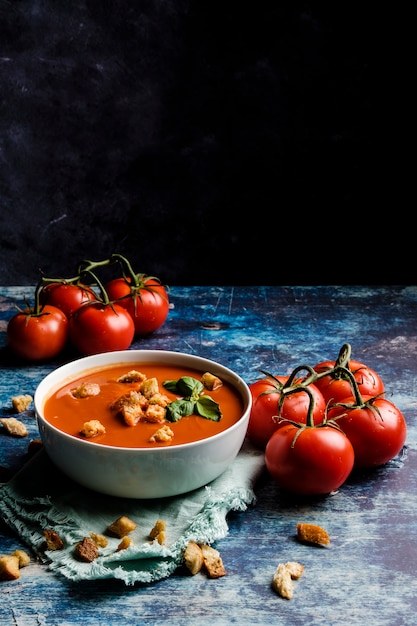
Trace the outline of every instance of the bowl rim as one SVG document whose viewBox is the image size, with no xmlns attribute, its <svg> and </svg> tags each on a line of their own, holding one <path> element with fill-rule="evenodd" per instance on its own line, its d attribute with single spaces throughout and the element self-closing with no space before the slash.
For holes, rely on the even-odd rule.
<svg viewBox="0 0 417 626">
<path fill-rule="evenodd" d="M 250 411 L 252 404 L 252 397 L 247 383 L 235 372 L 226 366 L 205 357 L 177 351 L 152 349 L 129 349 L 125 350 L 108 352 L 81 357 L 68 362 L 54 369 L 42 379 L 35 389 L 34 398 L 34 406 L 36 419 L 39 427 L 39 421 L 62 439 L 80 447 L 93 450 L 104 450 L 108 453 L 147 454 L 164 454 L 200 446 L 231 434 L 240 428 L 245 417 L 248 424 Z M 131 356 L 136 355 L 136 358 L 130 358 L 128 362 L 140 363 L 140 354 L 146 353 L 147 357 L 161 355 L 161 359 L 168 354 L 170 358 L 181 357 L 217 367 L 225 374 L 228 382 L 233 385 L 240 395 L 243 401 L 243 412 L 236 422 L 221 432 L 198 440 L 180 444 L 174 444 L 166 446 L 144 447 L 135 447 L 113 446 L 78 438 L 58 428 L 46 419 L 40 411 L 48 395 L 45 390 L 41 396 L 44 387 L 48 388 L 48 382 L 55 377 L 59 378 L 59 373 L 71 369 L 79 364 L 93 363 L 98 359 L 103 361 L 103 365 L 92 365 L 82 368 L 75 374 L 64 376 L 51 386 L 51 393 L 73 378 L 78 377 L 85 372 L 99 371 L 113 365 L 123 364 L 127 354 Z M 104 363 L 109 357 L 110 361 Z M 200 369 L 197 365 L 196 369 Z"/>
</svg>

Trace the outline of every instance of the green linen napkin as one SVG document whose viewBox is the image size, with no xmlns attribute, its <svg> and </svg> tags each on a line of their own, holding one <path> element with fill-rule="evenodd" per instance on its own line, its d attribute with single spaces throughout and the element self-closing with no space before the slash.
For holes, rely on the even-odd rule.
<svg viewBox="0 0 417 626">
<path fill-rule="evenodd" d="M 0 516 L 53 570 L 74 581 L 112 578 L 121 579 L 127 586 L 139 582 L 148 583 L 168 577 L 181 564 L 183 551 L 190 540 L 210 544 L 228 534 L 228 527 L 226 517 L 229 511 L 242 511 L 255 502 L 253 487 L 264 466 L 264 454 L 246 442 L 230 467 L 218 478 L 206 486 L 183 495 L 169 498 L 138 500 L 103 495 L 81 487 L 58 470 L 43 450 L 37 453 L 10 482 L 0 487 L 1 507 Z M 129 535 L 133 543 L 126 549 L 116 552 L 120 539 L 108 537 L 108 546 L 99 550 L 100 556 L 91 563 L 80 562 L 73 557 L 75 544 L 93 532 L 105 535 L 106 527 L 122 515 L 126 515 L 136 523 L 138 527 Z M 56 530 L 65 543 L 64 550 L 44 551 L 44 529 Z M 166 522 L 166 541 L 164 545 L 149 539 L 149 534 L 158 518 Z"/>
</svg>

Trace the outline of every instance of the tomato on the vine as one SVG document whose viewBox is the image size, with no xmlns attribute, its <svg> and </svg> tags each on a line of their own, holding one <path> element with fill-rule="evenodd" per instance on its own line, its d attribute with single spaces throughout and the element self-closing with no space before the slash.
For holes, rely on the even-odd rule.
<svg viewBox="0 0 417 626">
<path fill-rule="evenodd" d="M 361 404 L 357 404 L 357 399 L 353 397 L 342 399 L 341 403 L 330 408 L 327 415 L 328 420 L 335 420 L 340 428 L 344 432 L 351 442 L 355 452 L 355 467 L 368 468 L 385 464 L 400 452 L 405 442 L 407 434 L 407 428 L 405 419 L 399 408 L 386 398 L 363 395 Z"/>
<path fill-rule="evenodd" d="M 345 370 L 346 367 L 353 375 L 358 387 L 359 393 L 375 396 L 382 394 L 384 391 L 384 384 L 380 376 L 376 371 L 364 364 L 358 361 L 347 358 L 339 361 L 330 360 L 321 362 L 314 366 L 314 371 L 319 374 L 329 371 L 329 375 L 325 375 L 315 380 L 315 384 L 319 388 L 327 402 L 336 403 L 353 394 L 352 389 L 352 384 L 349 377 Z M 346 355 L 343 351 L 344 346 L 339 359 L 343 358 L 343 354 Z M 340 361 L 342 367 L 336 367 Z"/>
<path fill-rule="evenodd" d="M 9 321 L 7 327 L 7 344 L 14 354 L 25 361 L 44 361 L 55 357 L 62 351 L 66 344 L 68 336 L 68 320 L 66 316 L 58 307 L 46 305 L 38 310 L 30 307 L 15 314 Z"/>
<path fill-rule="evenodd" d="M 126 309 L 132 317 L 134 322 L 136 335 L 146 335 L 152 333 L 163 325 L 167 318 L 169 310 L 169 304 L 168 295 L 166 289 L 156 278 L 143 275 L 136 275 L 137 285 L 128 277 L 126 278 L 122 277 L 111 280 L 105 285 L 105 289 L 110 299 Z"/>
<path fill-rule="evenodd" d="M 86 303 L 93 300 L 97 300 L 97 296 L 91 287 L 78 283 L 53 282 L 49 283 L 45 283 L 40 290 L 39 295 L 40 304 L 47 304 L 55 306 L 59 308 L 65 313 L 68 318 L 81 306 Z"/>
<path fill-rule="evenodd" d="M 83 354 L 88 355 L 112 351 L 128 349 L 133 340 L 135 330 L 132 318 L 126 309 L 116 304 L 104 303 L 100 301 L 91 301 L 76 310 L 69 320 L 69 335 L 71 342 L 76 349 Z"/>
<path fill-rule="evenodd" d="M 310 402 L 310 396 L 308 392 L 302 389 L 297 392 L 289 394 L 284 399 L 279 413 L 279 405 L 282 387 L 288 382 L 290 376 L 273 376 L 256 381 L 248 386 L 252 396 L 252 404 L 247 433 L 248 438 L 259 448 L 264 449 L 268 441 L 277 428 L 284 424 L 283 420 L 290 420 L 300 423 L 306 423 Z M 309 384 L 308 388 L 313 397 L 314 402 L 313 415 L 314 423 L 321 423 L 325 414 L 326 404 L 321 393 L 314 384 Z M 282 419 L 278 421 L 278 413 Z"/>
<path fill-rule="evenodd" d="M 265 461 L 267 469 L 276 483 L 285 490 L 299 494 L 308 495 L 328 494 L 336 490 L 346 481 L 352 470 L 354 462 L 354 451 L 351 443 L 345 434 L 336 428 L 330 425 L 300 427 L 288 423 L 275 431 L 267 444 L 265 451 Z"/>
</svg>

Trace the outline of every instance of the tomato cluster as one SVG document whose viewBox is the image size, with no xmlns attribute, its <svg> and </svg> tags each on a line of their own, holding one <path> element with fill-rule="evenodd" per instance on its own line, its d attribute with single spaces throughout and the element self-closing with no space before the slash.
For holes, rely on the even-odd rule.
<svg viewBox="0 0 417 626">
<path fill-rule="evenodd" d="M 406 422 L 401 410 L 384 396 L 385 388 L 382 379 L 373 369 L 362 363 L 351 359 L 351 347 L 346 343 L 340 351 L 337 360 L 320 362 L 313 367 L 303 365 L 295 369 L 290 376 L 275 376 L 263 371 L 263 378 L 249 385 L 253 402 L 247 434 L 248 438 L 259 448 L 264 449 L 266 467 L 277 484 L 287 490 L 301 494 L 327 494 L 338 489 L 346 480 L 354 468 L 370 468 L 383 465 L 400 453 L 405 442 L 407 431 Z"/>
<path fill-rule="evenodd" d="M 141 273 L 135 273 L 127 259 L 118 253 L 103 261 L 84 261 L 78 266 L 76 276 L 67 279 L 42 277 L 35 290 L 33 306 L 27 305 L 10 319 L 7 328 L 7 345 L 17 357 L 26 361 L 43 361 L 56 357 L 69 343 L 82 354 L 86 355 L 129 348 L 135 336 L 142 336 L 154 332 L 165 323 L 169 310 L 169 301 L 167 291 L 158 278 Z M 104 284 L 98 277 L 97 270 L 110 265 L 117 265 L 117 276 Z"/>
</svg>

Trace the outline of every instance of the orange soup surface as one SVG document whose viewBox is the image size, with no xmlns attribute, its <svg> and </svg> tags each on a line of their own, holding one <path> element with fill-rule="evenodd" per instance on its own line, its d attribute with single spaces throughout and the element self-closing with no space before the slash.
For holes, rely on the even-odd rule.
<svg viewBox="0 0 417 626">
<path fill-rule="evenodd" d="M 222 416 L 218 422 L 196 415 L 184 416 L 175 423 L 167 420 L 162 423 L 155 423 L 141 420 L 134 425 L 128 425 L 122 416 L 110 407 L 114 402 L 132 390 L 138 390 L 140 384 L 136 382 L 118 382 L 118 378 L 133 370 L 141 372 L 148 378 L 156 378 L 159 385 L 159 392 L 168 397 L 170 402 L 180 397 L 164 388 L 163 383 L 168 380 L 177 380 L 185 375 L 200 380 L 204 372 L 164 364 L 130 363 L 86 372 L 56 390 L 46 401 L 44 407 L 44 418 L 58 429 L 77 438 L 87 439 L 81 432 L 85 423 L 96 419 L 104 426 L 106 433 L 87 438 L 91 442 L 111 446 L 135 448 L 176 445 L 203 439 L 219 433 L 227 429 L 239 420 L 243 412 L 243 401 L 237 390 L 223 379 L 222 386 L 212 391 L 205 389 L 203 393 L 209 396 L 219 405 Z M 73 390 L 90 383 L 99 385 L 99 394 L 76 397 Z M 173 433 L 171 440 L 152 442 L 148 440 L 163 426 L 169 426 Z"/>
</svg>

